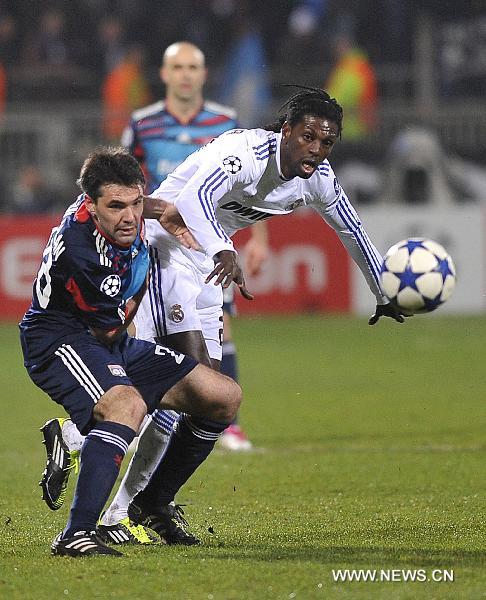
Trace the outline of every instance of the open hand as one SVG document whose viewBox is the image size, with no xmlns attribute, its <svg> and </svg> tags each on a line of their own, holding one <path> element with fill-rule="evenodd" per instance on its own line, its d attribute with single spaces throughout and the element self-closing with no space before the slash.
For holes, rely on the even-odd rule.
<svg viewBox="0 0 486 600">
<path fill-rule="evenodd" d="M 215 266 L 213 270 L 207 277 L 205 281 L 207 284 L 215 277 L 214 285 L 218 285 L 222 284 L 223 288 L 228 288 L 233 281 L 239 288 L 241 295 L 248 300 L 253 300 L 253 296 L 246 287 L 243 272 L 238 262 L 236 252 L 228 250 L 222 250 L 214 256 Z"/>
</svg>

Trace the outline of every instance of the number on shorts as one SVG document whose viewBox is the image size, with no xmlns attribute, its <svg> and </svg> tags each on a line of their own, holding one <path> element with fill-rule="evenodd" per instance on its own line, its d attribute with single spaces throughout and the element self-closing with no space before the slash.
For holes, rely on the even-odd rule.
<svg viewBox="0 0 486 600">
<path fill-rule="evenodd" d="M 173 357 L 176 363 L 179 364 L 184 360 L 185 356 L 184 354 L 178 353 L 171 349 L 164 346 L 157 344 L 156 343 L 155 352 L 156 355 L 165 356 L 169 355 Z"/>
</svg>

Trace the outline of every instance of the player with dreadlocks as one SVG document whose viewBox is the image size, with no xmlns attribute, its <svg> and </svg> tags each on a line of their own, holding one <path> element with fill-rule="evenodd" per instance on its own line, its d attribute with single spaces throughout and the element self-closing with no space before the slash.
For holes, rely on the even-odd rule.
<svg viewBox="0 0 486 600">
<path fill-rule="evenodd" d="M 327 118 L 334 122 L 338 125 L 339 135 L 341 139 L 343 112 L 341 106 L 337 103 L 336 99 L 330 97 L 328 93 L 322 89 L 304 86 L 290 85 L 286 85 L 283 87 L 294 87 L 300 90 L 294 94 L 279 108 L 279 113 L 281 113 L 275 122 L 264 127 L 265 130 L 279 133 L 286 121 L 293 127 L 303 115 L 311 115 Z"/>
<path fill-rule="evenodd" d="M 146 220 L 146 234 L 149 244 L 152 278 L 135 319 L 137 338 L 162 341 L 166 318 L 180 326 L 180 333 L 170 339 L 173 348 L 195 358 L 207 351 L 211 357 L 217 356 L 221 344 L 222 290 L 235 282 L 245 299 L 251 299 L 231 238 L 236 231 L 273 216 L 291 213 L 300 206 L 312 207 L 332 227 L 362 272 L 376 300 L 376 310 L 368 323 L 375 324 L 382 315 L 403 323 L 403 316 L 387 301 L 380 288 L 379 279 L 382 257 L 370 240 L 331 167 L 328 158 L 342 131 L 342 110 L 337 101 L 320 88 L 300 87 L 281 108 L 281 114 L 276 122 L 262 129 L 238 129 L 226 132 L 187 158 L 146 200 L 146 206 L 161 199 L 173 204 L 174 221 L 181 216 L 201 247 L 200 251 L 185 248 L 155 220 Z M 216 439 L 191 426 L 184 415 L 157 411 L 154 418 L 171 436 L 166 450 L 156 441 L 142 444 L 135 455 L 115 501 L 120 509 L 128 509 L 128 515 L 135 524 L 154 528 L 164 539 L 163 519 L 177 492 L 208 454 Z M 191 461 L 178 449 L 188 445 L 192 448 Z M 194 543 L 194 536 L 187 540 L 181 539 L 171 543 Z M 152 434 L 148 428 L 141 436 Z"/>
</svg>

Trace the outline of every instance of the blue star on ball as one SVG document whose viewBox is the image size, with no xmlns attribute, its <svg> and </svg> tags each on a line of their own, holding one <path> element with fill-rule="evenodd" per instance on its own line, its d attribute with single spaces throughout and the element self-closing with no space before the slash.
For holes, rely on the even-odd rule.
<svg viewBox="0 0 486 600">
<path fill-rule="evenodd" d="M 419 240 L 409 239 L 403 247 L 406 247 L 410 256 L 416 248 L 425 248 L 425 247 L 422 242 L 422 240 Z"/>
<path fill-rule="evenodd" d="M 450 267 L 449 261 L 447 259 L 439 259 L 437 256 L 438 265 L 435 270 L 441 273 L 443 283 L 444 283 L 448 275 L 453 276 L 455 276 L 454 275 Z"/>
<path fill-rule="evenodd" d="M 414 273 L 410 266 L 407 266 L 403 272 L 399 273 L 395 273 L 400 280 L 400 286 L 398 292 L 406 288 L 406 287 L 410 287 L 417 290 L 416 283 L 417 278 L 423 275 L 423 273 Z"/>
</svg>

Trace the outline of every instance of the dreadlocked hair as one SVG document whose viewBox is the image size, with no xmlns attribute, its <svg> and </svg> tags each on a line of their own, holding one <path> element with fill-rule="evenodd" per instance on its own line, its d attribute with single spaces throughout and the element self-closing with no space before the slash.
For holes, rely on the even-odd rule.
<svg viewBox="0 0 486 600">
<path fill-rule="evenodd" d="M 343 111 L 341 107 L 335 99 L 330 97 L 328 93 L 320 88 L 289 84 L 285 84 L 285 87 L 299 88 L 279 109 L 279 116 L 276 121 L 262 128 L 268 131 L 280 132 L 285 121 L 287 121 L 292 127 L 306 115 L 310 115 L 328 119 L 334 122 L 338 125 L 339 136 L 341 137 L 342 127 Z"/>
</svg>

